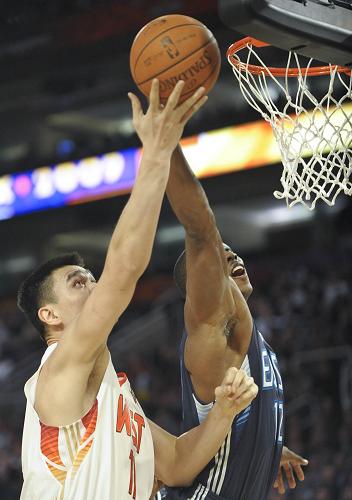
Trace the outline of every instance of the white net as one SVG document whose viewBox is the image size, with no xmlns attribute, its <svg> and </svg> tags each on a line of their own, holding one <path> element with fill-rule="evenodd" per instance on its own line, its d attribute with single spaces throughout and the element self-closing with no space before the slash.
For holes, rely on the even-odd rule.
<svg viewBox="0 0 352 500">
<path fill-rule="evenodd" d="M 268 68 L 250 44 L 246 44 L 248 53 L 245 61 L 241 61 L 237 53 L 227 56 L 245 99 L 271 125 L 282 156 L 283 170 L 281 178 L 282 191 L 274 191 L 275 198 L 284 199 L 289 207 L 301 203 L 313 210 L 319 198 L 332 207 L 340 191 L 352 196 L 352 72 L 340 73 L 337 67 L 330 65 L 326 76 L 310 76 L 312 58 L 305 67 L 301 66 L 298 55 L 289 51 L 287 65 L 282 72 L 283 76 L 275 76 L 272 71 L 277 69 Z M 328 88 L 324 96 L 316 97 L 310 89 L 310 82 L 312 78 L 324 79 Z M 293 66 L 296 78 L 288 76 L 292 71 Z M 279 107 L 276 103 L 281 102 L 284 97 L 284 103 Z"/>
</svg>

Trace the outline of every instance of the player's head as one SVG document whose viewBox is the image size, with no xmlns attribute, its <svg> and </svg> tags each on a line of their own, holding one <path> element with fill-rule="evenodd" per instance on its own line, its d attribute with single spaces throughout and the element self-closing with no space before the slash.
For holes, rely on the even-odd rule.
<svg viewBox="0 0 352 500">
<path fill-rule="evenodd" d="M 227 261 L 229 277 L 235 281 L 245 299 L 248 300 L 253 290 L 252 286 L 249 279 L 244 263 L 243 259 L 231 249 L 231 247 L 226 244 L 223 244 L 225 255 L 226 261 Z"/>
<path fill-rule="evenodd" d="M 227 261 L 229 278 L 235 281 L 245 299 L 247 300 L 251 294 L 253 289 L 246 271 L 243 260 L 235 253 L 232 250 L 227 244 L 223 244 L 226 262 Z M 186 251 L 183 251 L 177 260 L 174 269 L 174 280 L 181 294 L 185 298 L 186 296 L 186 283 L 187 279 L 186 264 Z"/>
<path fill-rule="evenodd" d="M 95 281 L 89 270 L 85 269 L 83 260 L 78 253 L 72 253 L 59 256 L 49 260 L 32 272 L 21 284 L 18 292 L 17 301 L 19 307 L 38 331 L 44 340 L 48 341 L 48 334 L 58 336 L 63 330 L 80 312 L 88 296 L 95 285 Z"/>
</svg>

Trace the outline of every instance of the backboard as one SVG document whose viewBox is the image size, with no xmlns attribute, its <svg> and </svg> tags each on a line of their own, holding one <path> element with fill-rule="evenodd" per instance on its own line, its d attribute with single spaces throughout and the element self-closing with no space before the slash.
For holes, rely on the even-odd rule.
<svg viewBox="0 0 352 500">
<path fill-rule="evenodd" d="M 293 0 L 219 0 L 218 4 L 220 17 L 225 24 L 244 35 L 253 37 L 288 51 L 292 50 L 302 55 L 316 59 L 325 63 L 329 63 L 352 67 L 352 0 L 305 0 L 301 1 Z"/>
</svg>

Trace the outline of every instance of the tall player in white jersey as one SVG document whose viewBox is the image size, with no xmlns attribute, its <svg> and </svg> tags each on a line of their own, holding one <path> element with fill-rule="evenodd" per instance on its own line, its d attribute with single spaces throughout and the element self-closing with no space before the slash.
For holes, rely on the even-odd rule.
<svg viewBox="0 0 352 500">
<path fill-rule="evenodd" d="M 21 500 L 147 500 L 151 496 L 154 474 L 166 483 L 176 485 L 190 482 L 212 456 L 216 453 L 236 414 L 255 397 L 257 389 L 252 379 L 234 368 L 228 371 L 223 383 L 217 390 L 217 406 L 203 425 L 177 439 L 147 420 L 131 390 L 126 376 L 115 372 L 107 346 L 107 340 L 112 328 L 131 300 L 137 281 L 149 262 L 161 205 L 169 173 L 171 154 L 181 136 L 185 124 L 206 100 L 201 89 L 183 104 L 177 106 L 184 83 L 177 84 L 164 109 L 160 109 L 158 81 L 153 81 L 148 112 L 143 114 L 139 99 L 131 94 L 134 125 L 144 147 L 143 155 L 135 185 L 111 238 L 103 271 L 97 283 L 76 254 L 52 259 L 33 272 L 22 284 L 18 297 L 19 306 L 37 328 L 48 345 L 40 367 L 25 386 L 27 404 L 23 436 L 22 459 L 24 481 Z"/>
</svg>

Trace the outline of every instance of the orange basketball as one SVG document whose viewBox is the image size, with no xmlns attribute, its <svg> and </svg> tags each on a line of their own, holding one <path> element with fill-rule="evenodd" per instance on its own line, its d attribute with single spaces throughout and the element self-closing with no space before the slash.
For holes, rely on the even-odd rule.
<svg viewBox="0 0 352 500">
<path fill-rule="evenodd" d="M 175 14 L 160 17 L 152 21 L 142 28 L 136 36 L 132 45 L 130 55 L 130 66 L 133 79 L 144 95 L 149 95 L 153 78 L 158 78 L 160 83 L 160 96 L 162 104 L 166 101 L 178 81 L 182 79 L 186 82 L 179 102 L 183 102 L 193 94 L 198 87 L 204 86 L 208 94 L 218 78 L 221 62 L 220 53 L 217 42 L 210 30 L 198 20 L 182 15 Z"/>
</svg>

